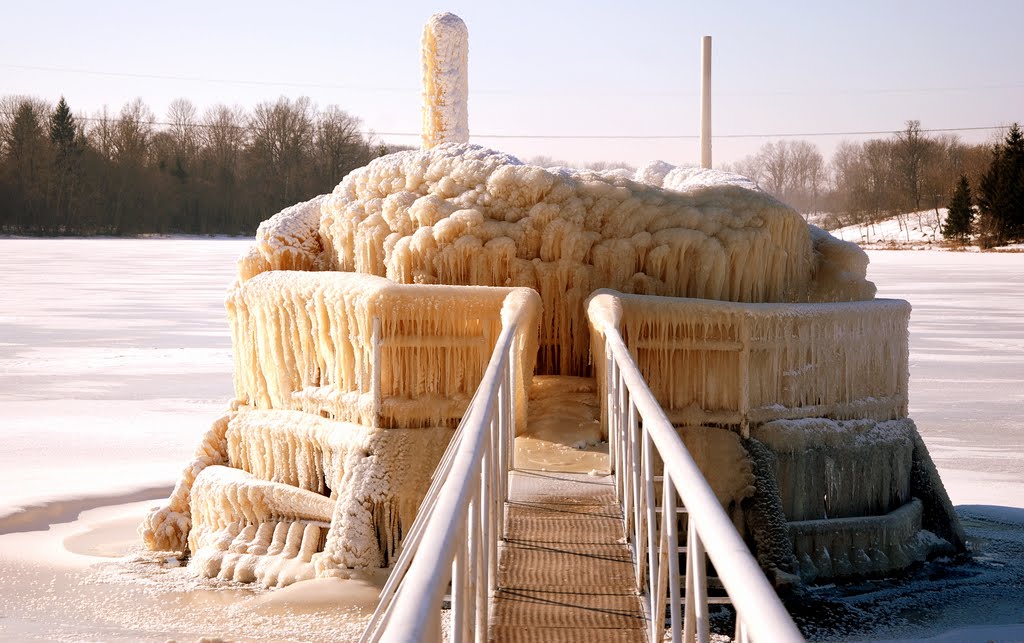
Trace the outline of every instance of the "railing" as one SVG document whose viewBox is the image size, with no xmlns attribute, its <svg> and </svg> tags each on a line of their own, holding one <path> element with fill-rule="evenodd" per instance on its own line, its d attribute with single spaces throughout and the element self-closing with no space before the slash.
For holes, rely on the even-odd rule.
<svg viewBox="0 0 1024 643">
<path fill-rule="evenodd" d="M 441 607 L 450 583 L 451 593 L 451 641 L 487 640 L 490 597 L 497 580 L 497 546 L 504 533 L 504 507 L 507 496 L 508 475 L 514 448 L 516 410 L 517 356 L 527 334 L 536 330 L 530 326 L 540 305 L 535 293 L 530 298 L 522 294 L 507 296 L 502 313 L 503 326 L 479 387 L 441 463 L 409 534 L 403 540 L 402 551 L 381 594 L 381 600 L 360 641 L 441 641 Z"/>
<path fill-rule="evenodd" d="M 639 371 L 617 328 L 622 309 L 620 300 L 611 294 L 600 294 L 593 297 L 587 306 L 592 332 L 603 340 L 604 354 L 598 370 L 605 381 L 609 441 L 626 531 L 634 550 L 637 582 L 650 620 L 649 640 L 662 642 L 666 630 L 664 616 L 668 612 L 668 630 L 673 642 L 709 641 L 708 593 L 705 554 L 709 557 L 736 613 L 736 641 L 803 641 L 802 636 L 740 536 Z M 655 484 L 655 456 L 663 462 L 662 490 L 659 507 Z M 685 546 L 680 546 L 678 528 L 681 511 L 687 516 Z M 678 553 L 686 551 L 686 576 L 680 574 Z M 685 612 L 679 613 L 684 600 Z"/>
</svg>

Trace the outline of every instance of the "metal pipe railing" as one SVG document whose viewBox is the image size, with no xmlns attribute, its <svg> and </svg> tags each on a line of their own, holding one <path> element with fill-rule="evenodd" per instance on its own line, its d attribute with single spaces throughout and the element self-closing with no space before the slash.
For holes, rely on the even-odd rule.
<svg viewBox="0 0 1024 643">
<path fill-rule="evenodd" d="M 515 363 L 519 344 L 518 337 L 531 312 L 525 305 L 511 311 L 510 321 L 505 323 L 477 391 L 437 471 L 387 583 L 381 593 L 381 600 L 360 641 L 440 641 L 442 637 L 440 615 L 447 588 L 451 587 L 451 641 L 485 641 L 488 635 L 490 598 L 496 586 L 498 542 L 504 535 L 504 511 L 515 435 Z"/>
<path fill-rule="evenodd" d="M 616 476 L 616 490 L 623 505 L 624 525 L 638 565 L 646 567 L 646 575 L 639 569 L 637 575 L 650 620 L 649 640 L 662 641 L 665 633 L 664 616 L 668 610 L 668 632 L 672 641 L 709 641 L 708 598 L 705 564 L 706 551 L 736 611 L 738 641 L 803 641 L 800 633 L 640 373 L 615 324 L 617 302 L 611 301 L 604 311 L 590 311 L 591 326 L 602 335 L 605 353 L 601 372 L 606 379 L 606 417 Z M 655 493 L 654 453 L 663 461 L 663 488 L 660 508 Z M 688 516 L 686 546 L 680 546 L 677 532 L 680 509 Z M 686 579 L 680 577 L 678 554 L 686 553 Z M 685 599 L 680 597 L 680 580 L 685 580 Z M 680 615 L 679 605 L 685 600 L 685 613 Z"/>
</svg>

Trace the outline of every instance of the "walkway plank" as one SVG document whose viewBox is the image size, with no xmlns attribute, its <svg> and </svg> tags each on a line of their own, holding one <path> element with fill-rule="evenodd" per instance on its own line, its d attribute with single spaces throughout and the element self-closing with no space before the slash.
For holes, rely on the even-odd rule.
<svg viewBox="0 0 1024 643">
<path fill-rule="evenodd" d="M 635 588 L 630 551 L 622 540 L 621 511 L 616 501 L 611 477 L 594 477 L 583 474 L 515 471 L 512 476 L 506 515 L 506 540 L 500 552 L 497 590 L 494 598 L 490 639 L 496 643 L 516 643 L 584 641 L 588 643 L 646 643 L 646 624 Z"/>
</svg>

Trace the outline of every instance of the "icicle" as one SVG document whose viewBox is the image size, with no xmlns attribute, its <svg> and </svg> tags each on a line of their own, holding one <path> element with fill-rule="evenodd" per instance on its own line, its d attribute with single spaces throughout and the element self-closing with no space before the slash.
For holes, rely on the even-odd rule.
<svg viewBox="0 0 1024 643">
<path fill-rule="evenodd" d="M 500 315 L 506 297 L 515 290 L 504 288 L 397 285 L 385 279 L 348 273 L 314 273 L 271 271 L 237 285 L 230 293 L 228 306 L 234 348 L 237 397 L 259 409 L 296 409 L 371 426 L 406 427 L 447 425 L 457 423 L 482 376 L 501 327 Z M 521 373 L 532 374 L 535 353 L 526 349 L 532 342 L 523 342 L 517 357 Z M 379 370 L 374 366 L 373 319 L 382 319 Z M 531 306 L 522 329 L 523 337 L 531 336 L 539 306 Z M 373 394 L 378 382 L 384 398 L 378 401 Z"/>
<path fill-rule="evenodd" d="M 337 269 L 380 275 L 401 283 L 434 283 L 532 287 L 539 291 L 544 305 L 539 373 L 587 374 L 589 357 L 582 301 L 601 286 L 639 294 L 696 297 L 733 301 L 805 301 L 809 299 L 858 299 L 874 293 L 859 268 L 863 255 L 810 230 L 797 213 L 761 193 L 736 184 L 702 185 L 686 192 L 667 191 L 614 177 L 560 169 L 556 171 L 520 165 L 515 159 L 484 148 L 462 144 L 385 156 L 350 174 L 325 203 L 319 231 L 329 263 Z M 845 262 L 850 265 L 830 267 L 829 262 Z"/>
</svg>

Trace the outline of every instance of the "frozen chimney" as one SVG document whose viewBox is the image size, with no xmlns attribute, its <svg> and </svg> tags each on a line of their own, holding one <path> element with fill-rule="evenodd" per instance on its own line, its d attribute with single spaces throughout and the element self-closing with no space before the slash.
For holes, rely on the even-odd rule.
<svg viewBox="0 0 1024 643">
<path fill-rule="evenodd" d="M 433 14 L 425 25 L 422 40 L 423 106 L 422 147 L 428 149 L 445 142 L 464 143 L 469 141 L 468 118 L 468 30 L 462 19 L 451 13 Z"/>
</svg>

